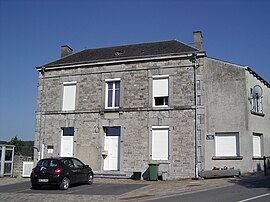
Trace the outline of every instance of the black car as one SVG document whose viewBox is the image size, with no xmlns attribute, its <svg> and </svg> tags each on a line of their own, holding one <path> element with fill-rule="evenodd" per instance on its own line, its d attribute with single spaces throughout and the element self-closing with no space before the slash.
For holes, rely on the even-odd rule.
<svg viewBox="0 0 270 202">
<path fill-rule="evenodd" d="M 33 189 L 39 188 L 44 185 L 57 185 L 60 189 L 64 190 L 68 189 L 70 184 L 75 184 L 82 183 L 91 184 L 93 183 L 94 175 L 92 169 L 87 165 L 86 165 L 77 158 L 69 157 L 58 157 L 54 158 L 48 158 L 42 159 L 37 163 L 36 167 L 32 169 L 31 178 L 31 183 Z"/>
</svg>

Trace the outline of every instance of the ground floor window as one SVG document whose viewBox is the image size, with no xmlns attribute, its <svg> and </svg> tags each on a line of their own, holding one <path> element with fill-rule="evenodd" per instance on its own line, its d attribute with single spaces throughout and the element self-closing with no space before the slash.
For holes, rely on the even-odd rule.
<svg viewBox="0 0 270 202">
<path fill-rule="evenodd" d="M 215 155 L 218 157 L 231 157 L 240 156 L 239 141 L 239 133 L 216 133 L 215 136 Z"/>
<path fill-rule="evenodd" d="M 169 158 L 169 127 L 153 127 L 152 130 L 152 150 L 151 157 L 152 155 L 152 160 L 168 160 Z"/>
<path fill-rule="evenodd" d="M 254 132 L 253 137 L 253 157 L 261 157 L 262 155 L 262 151 L 261 153 L 262 149 L 261 147 L 262 135 L 260 134 L 255 134 Z"/>
</svg>

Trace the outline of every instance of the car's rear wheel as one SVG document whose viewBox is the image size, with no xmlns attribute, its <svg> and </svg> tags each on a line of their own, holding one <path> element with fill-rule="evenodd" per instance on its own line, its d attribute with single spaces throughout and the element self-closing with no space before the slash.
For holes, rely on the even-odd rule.
<svg viewBox="0 0 270 202">
<path fill-rule="evenodd" d="M 90 184 L 94 184 L 93 183 L 94 178 L 93 173 L 89 173 L 87 177 L 87 184 L 92 185 Z"/>
<path fill-rule="evenodd" d="M 64 177 L 61 182 L 60 186 L 58 187 L 62 190 L 67 190 L 68 189 L 70 184 L 70 180 L 66 177 Z"/>
</svg>

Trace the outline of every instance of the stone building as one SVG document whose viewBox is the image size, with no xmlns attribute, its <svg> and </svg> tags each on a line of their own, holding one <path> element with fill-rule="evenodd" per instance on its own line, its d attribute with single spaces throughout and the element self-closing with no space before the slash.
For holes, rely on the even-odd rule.
<svg viewBox="0 0 270 202">
<path fill-rule="evenodd" d="M 86 50 L 76 53 L 68 46 L 62 46 L 60 59 L 36 68 L 39 72 L 39 81 L 36 120 L 36 127 L 35 144 L 38 149 L 35 155 L 35 159 L 53 156 L 76 156 L 92 167 L 96 174 L 107 174 L 129 176 L 134 172 L 142 172 L 146 177 L 149 164 L 154 163 L 159 164 L 159 170 L 168 173 L 169 179 L 198 177 L 201 170 L 210 170 L 214 167 L 233 167 L 245 172 L 257 171 L 263 155 L 270 155 L 270 149 L 265 146 L 270 144 L 270 96 L 269 83 L 264 80 L 250 68 L 207 57 L 206 52 L 202 50 L 202 32 L 194 32 L 194 48 L 181 42 L 174 40 Z"/>
</svg>

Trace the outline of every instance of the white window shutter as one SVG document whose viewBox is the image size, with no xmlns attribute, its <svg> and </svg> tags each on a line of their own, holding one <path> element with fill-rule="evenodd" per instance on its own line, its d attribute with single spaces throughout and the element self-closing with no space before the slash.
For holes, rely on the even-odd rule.
<svg viewBox="0 0 270 202">
<path fill-rule="evenodd" d="M 153 79 L 153 93 L 154 97 L 164 97 L 168 96 L 168 78 L 164 78 L 162 79 Z"/>
<path fill-rule="evenodd" d="M 260 157 L 261 155 L 261 137 L 257 135 L 253 135 L 253 156 L 256 157 Z"/>
<path fill-rule="evenodd" d="M 226 134 L 222 135 L 216 135 L 215 138 L 216 156 L 238 156 L 238 146 L 237 135 L 235 134 Z"/>
<path fill-rule="evenodd" d="M 74 85 L 64 85 L 63 96 L 63 103 L 62 110 L 75 110 L 75 106 L 76 90 L 76 85 L 72 84 Z"/>
<path fill-rule="evenodd" d="M 153 131 L 152 129 L 152 160 L 168 160 L 168 142 L 169 144 L 168 130 L 164 129 L 162 130 L 158 130 L 154 129 Z"/>
</svg>

